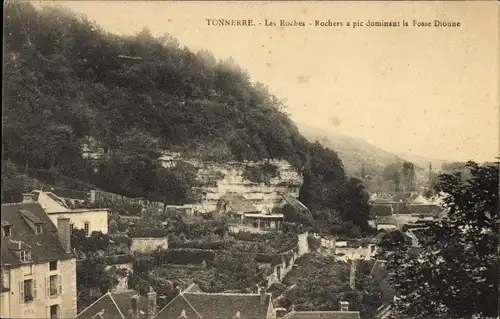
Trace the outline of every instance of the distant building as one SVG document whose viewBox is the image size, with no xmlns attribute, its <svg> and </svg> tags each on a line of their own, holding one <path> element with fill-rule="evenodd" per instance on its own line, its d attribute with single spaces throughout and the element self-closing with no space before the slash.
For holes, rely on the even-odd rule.
<svg viewBox="0 0 500 319">
<path fill-rule="evenodd" d="M 284 218 L 284 214 L 243 214 L 243 225 L 249 226 L 257 229 L 258 230 L 264 230 L 277 231 L 281 230 Z"/>
<path fill-rule="evenodd" d="M 95 231 L 99 231 L 105 234 L 108 232 L 108 216 L 109 210 L 105 208 L 84 208 L 74 209 L 70 208 L 63 198 L 57 196 L 52 192 L 46 192 L 38 190 L 35 190 L 30 193 L 23 194 L 23 202 L 26 203 L 34 202 L 40 204 L 53 222 L 56 224 L 59 217 L 68 218 L 70 219 L 70 225 L 71 229 L 76 228 L 85 230 L 88 237 L 91 233 Z"/>
<path fill-rule="evenodd" d="M 0 314 L 1 318 L 74 318 L 76 314 L 77 299 L 76 286 L 76 259 L 71 250 L 69 218 L 58 218 L 56 227 L 39 203 L 17 203 L 15 204 L 1 204 L 2 248 L 2 286 Z"/>
</svg>

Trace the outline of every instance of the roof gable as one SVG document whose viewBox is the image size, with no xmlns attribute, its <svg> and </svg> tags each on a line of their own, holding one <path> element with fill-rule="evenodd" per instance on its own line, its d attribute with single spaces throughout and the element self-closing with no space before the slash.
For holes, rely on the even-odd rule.
<svg viewBox="0 0 500 319">
<path fill-rule="evenodd" d="M 271 298 L 270 294 L 265 295 L 264 300 L 261 301 L 261 295 L 255 294 L 222 294 L 194 293 L 184 293 L 184 297 L 203 318 L 233 318 L 239 311 L 242 319 L 261 319 L 266 318 Z"/>
<path fill-rule="evenodd" d="M 66 252 L 60 242 L 56 226 L 52 222 L 41 206 L 36 203 L 18 203 L 14 204 L 1 204 L 2 224 L 11 224 L 10 236 L 6 237 L 2 237 L 2 262 L 7 267 L 13 267 L 23 264 L 13 251 L 14 247 L 19 244 L 27 249 L 31 246 L 31 256 L 32 262 L 38 263 L 54 260 L 65 260 L 73 258 L 72 254 Z M 36 232 L 35 224 L 40 224 L 42 228 L 41 234 Z"/>
<path fill-rule="evenodd" d="M 109 293 L 107 293 L 81 312 L 75 317 L 78 319 L 126 319 L 123 315 L 115 302 Z"/>
<path fill-rule="evenodd" d="M 224 318 L 234 318 L 239 311 L 241 319 L 262 319 L 267 318 L 268 311 L 271 303 L 271 294 L 266 294 L 264 300 L 261 302 L 261 295 L 253 294 L 235 294 L 213 293 L 187 293 L 185 292 L 180 294 L 162 309 L 154 319 L 161 319 L 178 318 L 184 310 L 187 318 L 209 319 Z"/>
<path fill-rule="evenodd" d="M 190 318 L 197 319 L 202 319 L 203 317 L 199 314 L 197 312 L 182 294 L 179 294 L 162 309 L 158 313 L 154 318 L 157 319 L 162 319 L 179 318 L 184 311 L 187 318 L 192 319 Z"/>
</svg>

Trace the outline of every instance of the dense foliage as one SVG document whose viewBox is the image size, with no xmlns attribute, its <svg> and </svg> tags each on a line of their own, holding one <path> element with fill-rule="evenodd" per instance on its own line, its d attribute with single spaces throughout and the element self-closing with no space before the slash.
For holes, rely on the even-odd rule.
<svg viewBox="0 0 500 319">
<path fill-rule="evenodd" d="M 214 275 L 210 284 L 212 292 L 220 292 L 230 290 L 242 290 L 254 287 L 258 283 L 262 282 L 264 279 L 264 272 L 259 268 L 254 256 L 250 254 L 242 253 L 236 250 L 232 250 L 217 255 L 214 264 Z"/>
<path fill-rule="evenodd" d="M 279 305 L 289 309 L 293 304 L 296 310 L 317 311 L 326 311 L 339 310 L 339 305 L 340 301 L 348 301 L 350 310 L 360 311 L 363 318 L 371 318 L 381 304 L 382 293 L 377 283 L 368 276 L 371 267 L 362 265 L 366 261 L 360 261 L 360 267 L 359 265 L 353 290 L 350 285 L 350 264 L 343 262 L 336 262 L 332 257 L 328 257 L 313 253 L 309 253 L 297 259 L 296 264 L 299 267 L 294 267 L 286 276 L 283 283 L 291 288 L 282 292 L 283 294 L 279 300 Z"/>
<path fill-rule="evenodd" d="M 490 165 L 480 165 L 470 162 L 466 165 L 471 178 L 464 180 L 460 173 L 440 175 L 437 190 L 446 194 L 444 200 L 448 209 L 448 218 L 430 225 L 426 232 L 429 240 L 418 254 L 411 254 L 405 245 L 393 246 L 392 253 L 388 253 L 388 267 L 393 273 L 393 279 L 398 298 L 394 312 L 396 318 L 469 318 L 474 315 L 485 317 L 496 317 L 498 309 L 498 258 L 497 251 L 498 247 L 499 175 L 498 163 Z"/>
<path fill-rule="evenodd" d="M 301 200 L 315 212 L 320 224 L 328 228 L 334 223 L 336 212 L 345 208 L 341 201 L 346 179 L 342 164 L 336 153 L 316 143 L 312 145 L 302 136 L 283 110 L 285 106 L 261 84 L 252 84 L 247 73 L 231 60 L 217 61 L 208 51 L 193 52 L 182 46 L 172 36 L 155 37 L 146 29 L 134 36 L 118 36 L 106 33 L 96 24 L 65 10 L 48 6 L 38 10 L 26 2 L 12 2 L 5 7 L 4 58 L 4 87 L 3 136 L 4 156 L 28 173 L 34 168 L 97 186 L 107 191 L 131 197 L 138 197 L 175 204 L 183 204 L 198 199 L 196 171 L 186 164 L 164 169 L 160 164 L 161 150 L 178 151 L 187 156 L 199 156 L 208 161 L 285 159 L 304 175 L 305 181 L 300 193 Z M 273 167 L 265 165 L 259 168 L 266 179 L 275 175 Z M 95 160 L 89 152 L 99 154 Z"/>
</svg>

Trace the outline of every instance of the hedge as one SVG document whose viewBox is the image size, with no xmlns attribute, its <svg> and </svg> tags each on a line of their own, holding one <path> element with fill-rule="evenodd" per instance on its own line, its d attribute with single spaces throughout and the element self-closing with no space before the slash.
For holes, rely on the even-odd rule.
<svg viewBox="0 0 500 319">
<path fill-rule="evenodd" d="M 183 265 L 194 264 L 201 264 L 204 262 L 208 265 L 212 265 L 215 258 L 215 252 L 212 250 L 190 249 L 169 249 L 161 251 L 152 253 L 152 256 L 156 265 L 169 264 L 179 264 Z"/>
</svg>

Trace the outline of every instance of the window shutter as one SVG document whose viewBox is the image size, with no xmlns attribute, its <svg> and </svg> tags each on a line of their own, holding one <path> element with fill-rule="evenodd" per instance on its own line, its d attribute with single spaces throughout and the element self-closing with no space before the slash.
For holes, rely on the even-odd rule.
<svg viewBox="0 0 500 319">
<path fill-rule="evenodd" d="M 20 281 L 20 303 L 24 303 L 24 281 Z"/>
<path fill-rule="evenodd" d="M 34 300 L 37 299 L 37 284 L 35 279 L 33 279 L 33 289 L 32 287 L 33 293 L 33 298 Z"/>
<path fill-rule="evenodd" d="M 49 277 L 46 277 L 46 296 L 47 298 L 50 297 L 50 281 Z"/>
<path fill-rule="evenodd" d="M 63 284 L 62 275 L 60 275 L 58 276 L 59 284 L 59 294 L 62 295 L 62 290 Z"/>
<path fill-rule="evenodd" d="M 50 306 L 47 306 L 46 309 L 46 318 L 50 318 Z"/>
</svg>

